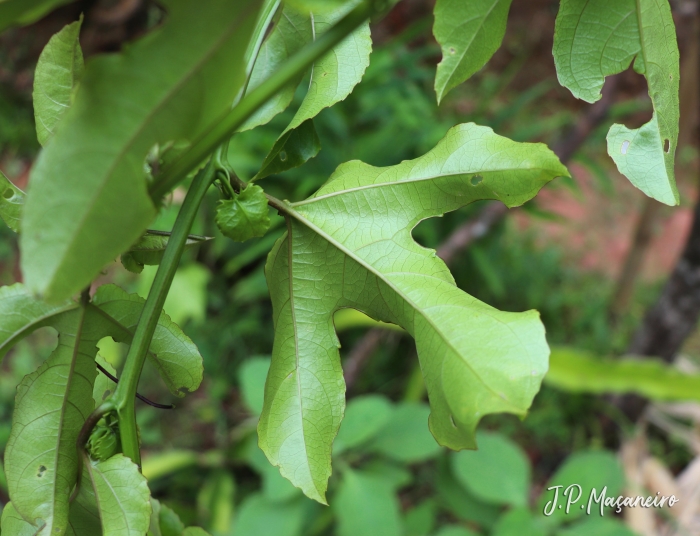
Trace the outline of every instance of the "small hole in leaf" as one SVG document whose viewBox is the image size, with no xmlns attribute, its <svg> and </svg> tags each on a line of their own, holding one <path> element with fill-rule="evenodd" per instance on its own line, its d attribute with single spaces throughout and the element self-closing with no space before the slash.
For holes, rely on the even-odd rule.
<svg viewBox="0 0 700 536">
<path fill-rule="evenodd" d="M 3 197 L 6 199 L 11 199 L 14 195 L 14 193 L 12 189 L 11 188 L 7 188 L 3 193 Z"/>
<path fill-rule="evenodd" d="M 454 47 L 450 47 L 449 51 L 451 55 L 454 55 L 456 53 L 456 49 Z"/>
<path fill-rule="evenodd" d="M 671 73 L 669 76 L 669 80 L 673 81 L 671 80 L 673 80 L 673 76 Z"/>
<path fill-rule="evenodd" d="M 628 148 L 630 144 L 630 141 L 626 140 L 624 141 L 623 142 L 621 148 L 621 152 L 624 156 L 627 152 Z"/>
<path fill-rule="evenodd" d="M 664 142 L 664 151 L 667 153 L 671 152 L 670 151 L 670 141 L 669 139 L 665 139 Z"/>
<path fill-rule="evenodd" d="M 482 182 L 483 178 L 482 176 L 478 175 L 474 175 L 471 179 L 471 184 L 475 186 Z"/>
<path fill-rule="evenodd" d="M 285 162 L 287 159 L 287 154 L 285 151 L 281 151 L 279 154 L 279 157 L 282 162 Z"/>
<path fill-rule="evenodd" d="M 46 467 L 42 465 L 39 468 L 37 476 L 41 478 L 42 476 L 43 478 L 43 474 L 46 470 Z"/>
</svg>

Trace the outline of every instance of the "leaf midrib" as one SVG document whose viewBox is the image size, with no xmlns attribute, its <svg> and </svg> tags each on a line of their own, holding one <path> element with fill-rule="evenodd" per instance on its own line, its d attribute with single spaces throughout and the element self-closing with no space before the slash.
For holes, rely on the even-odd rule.
<svg viewBox="0 0 700 536">
<path fill-rule="evenodd" d="M 326 199 L 345 194 L 376 188 L 385 187 L 400 186 L 404 184 L 408 184 L 434 180 L 475 174 L 475 175 L 487 173 L 500 172 L 533 171 L 537 170 L 551 172 L 556 175 L 559 170 L 552 170 L 541 167 L 530 167 L 525 169 L 517 168 L 504 168 L 469 171 L 456 173 L 438 174 L 397 181 L 376 183 L 352 188 L 345 189 L 300 201 L 292 203 L 288 203 L 288 207 L 297 207 L 314 203 Z M 384 169 L 391 169 L 391 166 Z M 377 170 L 383 168 L 373 168 Z"/>
<path fill-rule="evenodd" d="M 455 354 L 461 358 L 461 355 L 430 318 L 425 315 L 420 307 L 400 290 L 394 284 L 391 280 L 387 279 L 383 273 L 378 271 L 370 264 L 363 259 L 357 256 L 350 250 L 346 247 L 291 207 L 291 205 L 287 205 L 288 213 L 301 223 L 320 236 L 344 254 L 352 259 L 390 287 L 399 296 L 417 312 L 429 323 L 444 342 Z M 479 382 L 483 385 L 498 399 L 504 400 L 489 384 L 482 379 L 480 375 L 466 359 L 460 359 L 472 372 Z M 292 265 L 291 261 L 292 249 L 292 243 L 290 239 L 288 246 L 290 258 L 289 264 L 290 278 L 290 286 L 292 279 Z M 510 405 L 520 411 L 510 400 L 505 400 Z M 295 335 L 295 343 L 296 341 L 296 323 L 294 323 Z M 298 345 L 296 355 L 298 366 Z"/>
</svg>

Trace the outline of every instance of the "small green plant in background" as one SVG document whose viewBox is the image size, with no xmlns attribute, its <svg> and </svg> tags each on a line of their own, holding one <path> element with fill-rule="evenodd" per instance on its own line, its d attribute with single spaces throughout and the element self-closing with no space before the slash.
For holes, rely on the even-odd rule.
<svg viewBox="0 0 700 536">
<path fill-rule="evenodd" d="M 270 365 L 251 360 L 240 377 L 244 385 L 266 375 L 264 394 L 243 388 L 258 434 L 245 437 L 243 459 L 263 477 L 262 492 L 249 494 L 236 515 L 236 534 L 319 532 L 336 522 L 338 534 L 401 534 L 404 526 L 437 529 L 436 506 L 426 502 L 402 515 L 396 493 L 411 477 L 405 466 L 435 459 L 435 483 L 449 511 L 501 536 L 531 525 L 531 532 L 582 533 L 591 527 L 555 517 L 542 524 L 529 511 L 529 465 L 524 454 L 501 435 L 475 433 L 480 419 L 495 412 L 525 415 L 547 371 L 549 351 L 538 312 L 502 312 L 462 291 L 436 253 L 415 243 L 411 231 L 421 222 L 488 198 L 514 208 L 530 200 L 552 179 L 570 174 L 545 145 L 515 142 L 475 123 L 454 125 L 421 156 L 380 168 L 353 159 L 340 165 L 317 191 L 293 202 L 294 187 L 273 196 L 264 179 L 302 165 L 319 153 L 323 140 L 314 127 L 315 116 L 349 96 L 369 65 L 372 45 L 368 21 L 391 8 L 389 1 L 238 0 L 210 2 L 205 9 L 191 0 L 167 0 L 163 24 L 121 52 L 92 58 L 85 66 L 79 43 L 81 18 L 51 38 L 36 68 L 34 102 L 38 139 L 42 146 L 26 195 L 0 174 L 0 216 L 19 236 L 24 283 L 0 288 L 0 356 L 38 327 L 52 327 L 58 334 L 58 346 L 48 359 L 20 382 L 4 464 L 10 499 L 2 514 L 2 534 L 198 535 L 204 530 L 185 526 L 171 509 L 152 498 L 145 476 L 153 470 L 141 462 L 142 431 L 136 426 L 135 401 L 144 366 L 153 367 L 175 397 L 197 390 L 203 378 L 203 360 L 197 348 L 163 310 L 183 252 L 209 240 L 191 232 L 202 202 L 213 183 L 221 195 L 214 218 L 221 234 L 237 242 L 257 238 L 269 253 L 265 270 L 275 331 Z M 636 132 L 615 124 L 608 137 L 608 150 L 619 169 L 646 194 L 669 205 L 679 203 L 672 167 L 678 132 L 678 56 L 667 2 L 628 2 L 613 14 L 624 22 L 619 31 L 597 23 L 611 10 L 602 3 L 563 0 L 553 49 L 561 82 L 580 98 L 595 101 L 604 77 L 630 65 L 648 77 L 654 119 Z M 430 405 L 369 395 L 346 402 L 334 313 L 349 308 L 400 327 L 414 338 Z M 438 100 L 481 68 L 500 45 L 505 29 L 510 1 L 488 0 L 470 3 L 441 0 L 436 3 L 434 32 L 444 54 L 435 81 Z M 231 138 L 266 124 L 290 105 L 301 83 L 309 86 L 297 109 L 247 183 L 229 162 Z M 229 531 L 235 485 L 229 474 L 214 473 L 199 493 L 198 516 L 214 535 Z M 90 289 L 103 267 L 120 255 L 125 269 L 137 272 L 158 265 L 146 300 L 111 284 Z M 8 0 L 0 5 L 0 27 L 31 22 L 61 2 Z M 172 227 L 166 231 L 148 229 L 180 183 L 190 184 Z M 107 337 L 130 348 L 119 371 L 97 358 L 97 343 Z M 584 40 L 604 38 L 621 56 L 608 65 L 609 49 L 589 49 Z M 562 470 L 588 475 L 589 457 L 572 458 Z M 466 528 L 445 525 L 438 534 L 469 534 Z M 440 447 L 473 449 L 480 443 L 481 451 L 445 454 Z M 326 505 L 330 478 L 331 510 L 323 510 L 299 493 Z M 192 453 L 182 453 L 177 463 L 192 463 Z M 595 522 L 622 531 L 614 521 Z M 606 453 L 594 461 L 614 464 Z"/>
</svg>

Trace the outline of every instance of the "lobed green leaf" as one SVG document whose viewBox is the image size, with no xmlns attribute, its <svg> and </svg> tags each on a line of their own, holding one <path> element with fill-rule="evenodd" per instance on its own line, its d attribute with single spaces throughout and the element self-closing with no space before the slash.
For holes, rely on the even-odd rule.
<svg viewBox="0 0 700 536">
<path fill-rule="evenodd" d="M 69 521 L 69 497 L 76 480 L 78 465 L 76 442 L 81 427 L 94 407 L 92 395 L 96 372 L 94 360 L 97 351 L 96 344 L 104 336 L 105 326 L 99 317 L 89 314 L 87 307 L 79 307 L 54 318 L 51 323 L 59 332 L 58 346 L 48 359 L 34 372 L 25 377 L 18 387 L 11 432 L 5 455 L 8 489 L 16 510 L 36 527 L 39 535 L 52 535 L 65 531 Z"/>
<path fill-rule="evenodd" d="M 38 141 L 43 147 L 53 134 L 59 122 L 71 105 L 74 91 L 82 76 L 84 65 L 82 50 L 79 43 L 79 36 L 82 20 L 82 15 L 80 20 L 67 25 L 52 37 L 44 48 L 38 60 L 34 78 L 33 96 L 34 112 Z"/>
<path fill-rule="evenodd" d="M 438 104 L 449 91 L 466 80 L 483 67 L 500 46 L 504 36 L 511 0 L 474 0 L 467 2 L 460 0 L 437 0 L 434 10 L 435 21 L 433 32 L 442 50 L 442 61 L 438 64 L 435 82 Z"/>
<path fill-rule="evenodd" d="M 497 199 L 512 207 L 524 203 L 552 178 L 569 173 L 543 144 L 519 144 L 497 135 L 490 129 L 470 124 L 454 127 L 434 149 L 417 159 L 386 168 L 377 168 L 355 161 L 341 165 L 325 185 L 310 199 L 287 206 L 287 233 L 276 244 L 268 258 L 266 274 L 273 303 L 275 339 L 271 366 L 266 385 L 264 409 L 258 425 L 260 446 L 274 465 L 310 497 L 323 502 L 330 469 L 331 444 L 340 424 L 344 407 L 344 384 L 332 314 L 344 306 L 359 309 L 375 319 L 400 325 L 415 338 L 431 405 L 430 429 L 440 444 L 457 449 L 475 447 L 474 430 L 479 420 L 488 413 L 507 412 L 524 415 L 547 369 L 548 348 L 537 312 L 515 313 L 500 312 L 460 291 L 444 263 L 433 252 L 414 243 L 410 230 L 423 219 L 444 214 L 479 199 Z"/>
<path fill-rule="evenodd" d="M 88 284 L 104 266 L 136 241 L 156 214 L 155 207 L 148 194 L 144 161 L 152 146 L 175 140 L 192 140 L 229 108 L 245 82 L 245 52 L 262 0 L 210 1 L 204 11 L 198 3 L 185 0 L 167 0 L 168 15 L 164 24 L 120 53 L 97 57 L 87 66 L 73 105 L 61 121 L 61 127 L 39 157 L 33 169 L 24 217 L 21 241 L 23 274 L 30 290 L 52 300 L 64 299 Z"/>
<path fill-rule="evenodd" d="M 180 397 L 197 389 L 201 383 L 203 375 L 203 365 L 202 358 L 196 346 L 169 317 L 166 313 L 162 312 L 149 349 L 148 360 L 158 371 L 172 394 Z M 145 300 L 135 294 L 129 294 L 114 284 L 99 287 L 90 305 L 103 312 L 106 321 L 110 323 L 113 336 L 117 342 L 130 343 L 141 314 Z"/>
<path fill-rule="evenodd" d="M 22 208 L 25 202 L 25 193 L 17 187 L 0 171 L 0 217 L 10 229 L 17 233 L 19 232 Z"/>
<path fill-rule="evenodd" d="M 591 102 L 597 101 L 606 76 L 615 74 L 627 69 L 634 59 L 634 70 L 646 77 L 654 110 L 652 120 L 636 130 L 617 124 L 612 126 L 607 137 L 608 152 L 621 172 L 638 188 L 647 195 L 665 204 L 674 205 L 680 203 L 674 175 L 674 160 L 679 128 L 679 56 L 671 10 L 667 0 L 621 0 L 613 3 L 602 0 L 562 0 L 556 22 L 553 54 L 560 83 L 571 90 L 575 97 Z"/>
</svg>

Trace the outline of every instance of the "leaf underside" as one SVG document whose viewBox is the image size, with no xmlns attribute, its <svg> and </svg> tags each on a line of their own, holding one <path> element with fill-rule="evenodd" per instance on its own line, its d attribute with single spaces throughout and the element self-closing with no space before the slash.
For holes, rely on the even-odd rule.
<svg viewBox="0 0 700 536">
<path fill-rule="evenodd" d="M 268 258 L 266 274 L 273 303 L 275 334 L 272 362 L 265 389 L 265 402 L 258 428 L 260 445 L 273 465 L 310 497 L 324 503 L 330 468 L 331 445 L 343 416 L 345 390 L 332 313 L 343 307 L 357 308 L 377 320 L 398 324 L 415 337 L 431 404 L 430 428 L 439 443 L 457 449 L 475 447 L 474 430 L 481 417 L 494 412 L 525 414 L 547 368 L 548 348 L 537 312 L 505 313 L 482 303 L 458 289 L 445 264 L 432 252 L 414 243 L 410 232 L 419 221 L 446 213 L 479 199 L 497 199 L 512 207 L 526 202 L 551 178 L 569 174 L 553 153 L 541 144 L 518 144 L 495 134 L 489 128 L 468 124 L 452 128 L 436 148 L 420 158 L 387 168 L 377 168 L 355 161 L 341 165 L 323 187 L 308 200 L 290 205 L 286 233 L 276 244 Z"/>
<path fill-rule="evenodd" d="M 82 18 L 66 26 L 51 38 L 39 57 L 35 72 L 33 92 L 33 102 L 37 136 L 39 142 L 43 147 L 52 135 L 61 118 L 70 107 L 73 92 L 82 75 L 84 65 L 82 51 L 79 44 L 79 34 L 82 22 Z"/>
<path fill-rule="evenodd" d="M 634 59 L 634 70 L 646 77 L 654 110 L 652 120 L 637 129 L 629 129 L 623 125 L 615 124 L 610 128 L 607 138 L 608 152 L 615 162 L 619 171 L 648 196 L 668 205 L 678 205 L 679 198 L 674 175 L 674 157 L 677 144 L 679 124 L 679 56 L 671 10 L 667 0 L 623 0 L 612 2 L 601 0 L 562 0 L 556 24 L 553 50 L 559 81 L 577 97 L 590 102 L 598 101 L 605 77 L 626 70 Z"/>
<path fill-rule="evenodd" d="M 144 160 L 152 146 L 176 140 L 191 140 L 230 107 L 245 79 L 244 54 L 261 4 L 260 0 L 210 1 L 204 11 L 198 3 L 185 0 L 167 0 L 168 16 L 163 26 L 119 53 L 96 57 L 86 68 L 74 101 L 33 168 L 25 211 L 21 241 L 23 274 L 30 290 L 51 300 L 65 299 L 88 284 L 104 266 L 135 243 L 157 212 L 147 192 Z"/>
<path fill-rule="evenodd" d="M 500 46 L 505 34 L 508 12 L 512 0 L 474 0 L 467 2 L 460 0 L 438 0 L 434 9 L 435 21 L 433 32 L 442 50 L 442 61 L 438 64 L 435 82 L 438 103 L 452 89 L 466 80 L 483 67 Z"/>
<path fill-rule="evenodd" d="M 0 218 L 4 221 L 7 226 L 15 232 L 19 232 L 22 208 L 25 201 L 25 194 L 18 188 L 0 171 Z"/>
<path fill-rule="evenodd" d="M 68 499 L 74 487 L 78 466 L 76 447 L 77 436 L 87 417 L 95 406 L 94 391 L 99 402 L 104 399 L 105 383 L 96 386 L 96 354 L 98 341 L 108 336 L 118 341 L 129 342 L 142 311 L 144 300 L 113 285 L 101 286 L 90 304 L 82 305 L 69 301 L 56 305 L 48 305 L 35 299 L 22 284 L 0 288 L 0 316 L 4 319 L 0 329 L 0 356 L 21 338 L 40 327 L 51 326 L 59 332 L 59 345 L 44 364 L 23 379 L 18 389 L 11 432 L 5 455 L 5 469 L 14 511 L 39 535 L 68 534 L 99 534 L 99 515 L 105 516 L 103 499 L 94 495 L 102 493 L 94 482 L 84 481 L 76 500 L 69 506 Z M 155 365 L 173 394 L 180 395 L 199 386 L 202 378 L 202 360 L 196 347 L 166 315 L 162 312 L 149 352 L 150 361 Z M 116 532 L 112 534 L 144 534 L 136 529 L 131 532 Z M 8 527 L 16 520 L 8 513 Z M 132 513 L 138 517 L 141 510 L 135 508 Z M 102 481 L 109 482 L 111 477 L 101 476 Z M 106 527 L 104 534 L 110 534 Z"/>
</svg>

